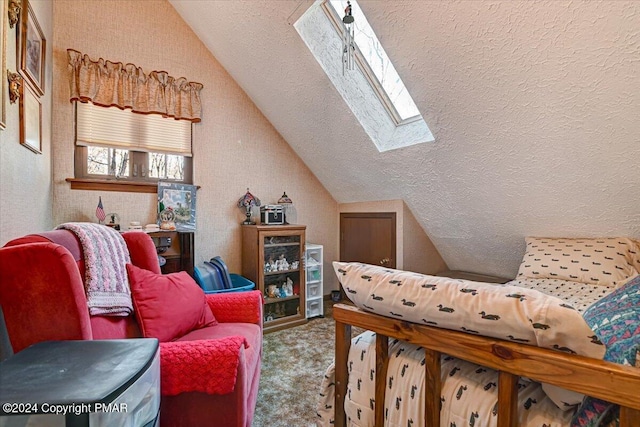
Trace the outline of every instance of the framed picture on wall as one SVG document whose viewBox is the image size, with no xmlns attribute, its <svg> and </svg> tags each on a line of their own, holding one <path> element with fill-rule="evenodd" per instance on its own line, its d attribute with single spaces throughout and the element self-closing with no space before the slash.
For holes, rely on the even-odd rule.
<svg viewBox="0 0 640 427">
<path fill-rule="evenodd" d="M 45 83 L 44 79 L 45 71 L 45 65 L 46 41 L 34 12 L 28 0 L 23 0 L 20 19 L 20 35 L 18 38 L 18 52 L 20 68 L 20 72 L 28 83 L 30 84 L 38 96 L 44 95 L 45 89 Z"/>
<path fill-rule="evenodd" d="M 20 143 L 27 148 L 36 153 L 42 154 L 42 142 L 41 138 L 42 124 L 42 107 L 39 98 L 28 85 L 21 85 L 22 93 L 19 106 L 20 126 Z"/>
</svg>

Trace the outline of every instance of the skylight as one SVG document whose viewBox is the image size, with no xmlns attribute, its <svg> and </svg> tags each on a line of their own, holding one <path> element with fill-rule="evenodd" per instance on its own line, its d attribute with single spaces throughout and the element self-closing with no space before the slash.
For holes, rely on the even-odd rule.
<svg viewBox="0 0 640 427">
<path fill-rule="evenodd" d="M 354 18 L 354 39 L 361 53 L 391 102 L 395 108 L 401 120 L 405 120 L 420 114 L 418 109 L 388 56 L 356 0 L 351 0 L 352 10 Z M 346 1 L 336 0 L 330 0 L 329 3 L 340 17 L 344 14 L 344 10 L 347 5 Z"/>
<path fill-rule="evenodd" d="M 432 134 L 399 76 L 356 2 L 351 0 L 353 16 L 357 25 L 354 36 L 356 46 L 355 59 L 356 67 L 349 70 L 344 69 L 342 60 L 344 25 L 342 21 L 346 0 L 317 0 L 294 22 L 294 27 L 329 79 L 378 150 L 383 152 L 422 143 L 435 141 Z"/>
</svg>

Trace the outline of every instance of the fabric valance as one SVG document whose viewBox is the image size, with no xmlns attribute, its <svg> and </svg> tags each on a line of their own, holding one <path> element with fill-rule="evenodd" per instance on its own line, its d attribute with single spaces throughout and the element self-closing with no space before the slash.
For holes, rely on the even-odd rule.
<svg viewBox="0 0 640 427">
<path fill-rule="evenodd" d="M 177 79 L 162 71 L 153 71 L 146 75 L 141 68 L 129 63 L 113 62 L 101 58 L 95 61 L 87 55 L 72 49 L 67 49 L 70 74 L 70 83 L 71 101 L 91 102 L 98 105 L 107 106 L 116 106 L 122 109 L 129 108 L 138 113 L 155 113 L 171 117 L 197 122 L 201 122 L 201 105 L 200 92 L 203 87 L 202 83 L 190 82 L 182 77 Z"/>
</svg>

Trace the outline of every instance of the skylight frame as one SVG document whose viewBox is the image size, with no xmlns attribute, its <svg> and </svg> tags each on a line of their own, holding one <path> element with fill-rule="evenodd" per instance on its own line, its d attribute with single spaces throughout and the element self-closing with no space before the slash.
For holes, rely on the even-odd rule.
<svg viewBox="0 0 640 427">
<path fill-rule="evenodd" d="M 389 95 L 382 85 L 356 43 L 355 46 L 355 61 L 387 112 L 396 126 L 407 124 L 423 119 L 420 113 L 406 119 L 402 119 Z M 323 0 L 321 6 L 326 15 L 329 19 L 332 25 L 340 37 L 347 31 L 344 23 L 338 13 L 330 3 L 330 0 Z"/>
<path fill-rule="evenodd" d="M 380 153 L 424 143 L 434 143 L 435 139 L 425 120 L 412 99 L 413 106 L 418 114 L 415 120 L 407 120 L 398 125 L 364 72 L 359 69 L 345 72 L 341 55 L 336 55 L 343 50 L 343 37 L 336 29 L 332 20 L 323 7 L 325 0 L 301 0 L 312 3 L 292 24 L 316 61 L 320 66 L 333 86 L 340 95 L 367 135 Z M 396 71 L 390 82 L 402 81 Z M 406 87 L 402 87 L 402 91 L 411 98 Z M 404 109 L 399 104 L 398 109 Z M 404 112 L 411 113 L 406 108 Z M 391 93 L 395 93 L 393 87 Z"/>
</svg>

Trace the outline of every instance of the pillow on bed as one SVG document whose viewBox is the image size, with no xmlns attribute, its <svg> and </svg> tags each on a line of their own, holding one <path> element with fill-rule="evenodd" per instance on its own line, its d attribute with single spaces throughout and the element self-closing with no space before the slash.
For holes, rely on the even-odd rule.
<svg viewBox="0 0 640 427">
<path fill-rule="evenodd" d="M 633 240 L 628 238 L 604 238 L 592 239 L 546 238 L 526 237 L 526 251 L 519 269 L 518 278 L 543 278 L 556 279 L 611 286 L 618 286 L 624 283 L 631 277 L 638 275 L 640 268 L 640 250 L 637 243 Z"/>
<path fill-rule="evenodd" d="M 640 275 L 627 283 L 612 293 L 593 304 L 584 314 L 585 319 L 600 341 L 604 343 L 606 347 L 605 360 L 620 364 L 640 366 L 638 355 L 640 348 Z M 590 397 L 586 397 L 572 421 L 572 427 L 591 427 L 599 425 L 600 421 L 606 418 L 615 416 L 617 410 L 616 405 Z"/>
</svg>

